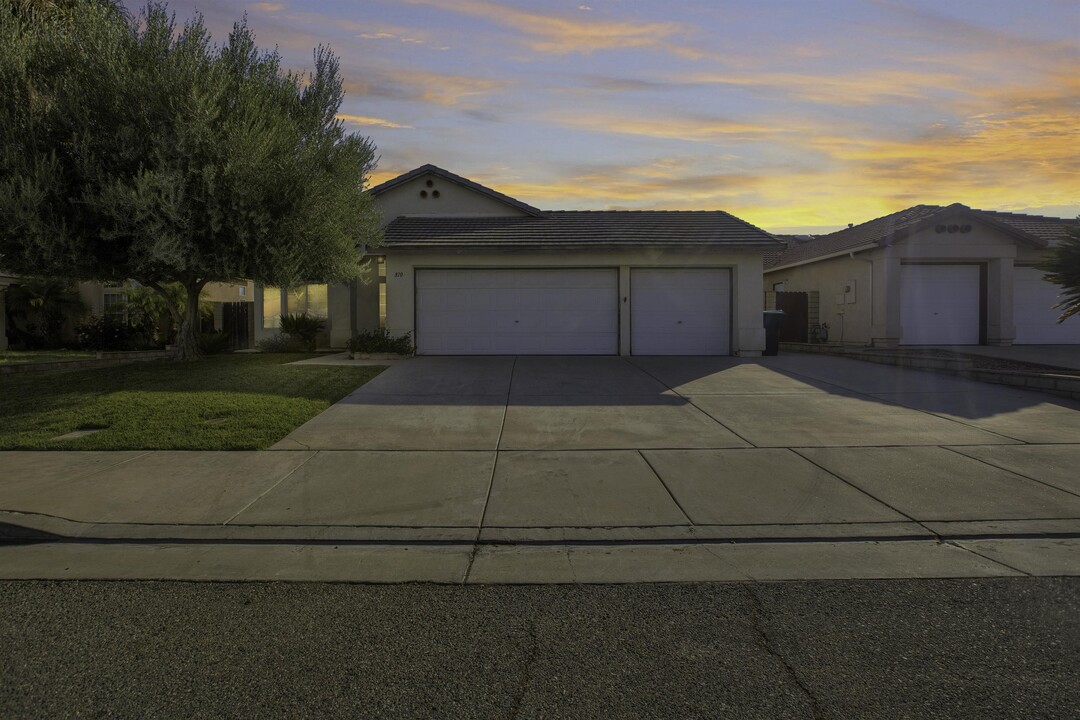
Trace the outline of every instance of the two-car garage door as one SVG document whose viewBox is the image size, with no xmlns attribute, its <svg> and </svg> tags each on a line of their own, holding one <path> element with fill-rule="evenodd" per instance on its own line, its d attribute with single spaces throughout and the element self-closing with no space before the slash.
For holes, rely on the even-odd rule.
<svg viewBox="0 0 1080 720">
<path fill-rule="evenodd" d="M 416 269 L 416 341 L 419 354 L 619 354 L 620 303 L 618 270 L 614 268 L 503 269 Z M 730 346 L 730 270 L 707 268 L 643 268 L 630 271 L 631 345 L 633 354 L 728 354 Z"/>
<path fill-rule="evenodd" d="M 416 332 L 417 352 L 421 354 L 618 354 L 618 270 L 613 268 L 599 269 L 425 269 L 416 271 Z"/>
</svg>

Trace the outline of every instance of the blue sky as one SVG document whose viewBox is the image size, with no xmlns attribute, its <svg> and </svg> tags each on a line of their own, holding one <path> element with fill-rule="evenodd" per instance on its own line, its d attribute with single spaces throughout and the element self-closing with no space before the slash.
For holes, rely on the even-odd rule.
<svg viewBox="0 0 1080 720">
<path fill-rule="evenodd" d="M 381 154 L 376 183 L 429 161 L 545 209 L 724 209 L 775 232 L 831 229 L 921 203 L 961 202 L 976 207 L 1072 216 L 1080 212 L 1080 0 L 757 0 L 753 2 L 718 0 L 364 0 L 252 2 L 170 2 L 180 21 L 200 10 L 218 40 L 244 12 L 261 46 L 277 46 L 290 68 L 310 68 L 313 47 L 328 43 L 340 57 L 348 96 L 340 112 L 350 129 L 372 137 Z"/>
</svg>

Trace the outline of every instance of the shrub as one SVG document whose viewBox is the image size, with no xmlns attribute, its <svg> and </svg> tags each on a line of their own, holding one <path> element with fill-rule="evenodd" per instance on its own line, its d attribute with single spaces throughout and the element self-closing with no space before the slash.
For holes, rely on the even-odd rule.
<svg viewBox="0 0 1080 720">
<path fill-rule="evenodd" d="M 376 330 L 363 332 L 350 339 L 346 345 L 350 353 L 391 353 L 403 355 L 411 355 L 415 352 L 411 337 L 411 332 L 398 336 L 393 336 L 388 328 L 381 328 Z"/>
<path fill-rule="evenodd" d="M 305 347 L 303 341 L 298 338 L 283 334 L 279 334 L 260 340 L 256 343 L 256 349 L 261 352 L 270 353 L 286 353 L 305 352 Z"/>
<path fill-rule="evenodd" d="M 142 332 L 119 317 L 108 315 L 90 317 L 76 325 L 76 333 L 80 348 L 89 350 L 106 351 L 120 351 L 145 349 L 146 345 Z"/>
<path fill-rule="evenodd" d="M 281 332 L 285 334 L 301 340 L 308 351 L 315 351 L 317 334 L 325 328 L 325 322 L 323 318 L 310 316 L 305 313 L 297 313 L 295 314 L 285 314 L 281 316 L 280 323 Z"/>
<path fill-rule="evenodd" d="M 205 355 L 212 355 L 224 353 L 231 350 L 231 338 L 229 334 L 223 331 L 216 331 L 212 332 L 204 332 L 199 335 L 199 343 L 201 351 Z"/>
</svg>

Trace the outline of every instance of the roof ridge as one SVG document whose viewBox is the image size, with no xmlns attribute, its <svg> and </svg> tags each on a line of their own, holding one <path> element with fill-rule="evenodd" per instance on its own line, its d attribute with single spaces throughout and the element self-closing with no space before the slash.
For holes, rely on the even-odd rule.
<svg viewBox="0 0 1080 720">
<path fill-rule="evenodd" d="M 431 173 L 481 193 L 525 212 L 530 215 L 539 215 L 542 211 L 537 208 L 505 194 L 462 176 L 430 163 L 427 163 L 381 183 L 367 190 L 371 195 L 378 195 L 426 173 Z"/>
</svg>

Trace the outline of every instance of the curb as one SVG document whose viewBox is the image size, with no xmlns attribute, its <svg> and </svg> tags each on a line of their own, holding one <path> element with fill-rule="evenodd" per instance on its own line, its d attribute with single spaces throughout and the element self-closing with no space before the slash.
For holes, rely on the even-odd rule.
<svg viewBox="0 0 1080 720">
<path fill-rule="evenodd" d="M 332 544 L 522 546 L 551 545 L 609 545 L 882 542 L 935 540 L 940 541 L 1025 538 L 1080 539 L 1080 519 L 954 521 L 740 525 L 622 527 L 570 527 L 522 528 L 250 525 L 201 525 L 82 522 L 41 514 L 0 511 L 0 544 L 59 543 L 262 544 L 328 545 Z"/>
</svg>

